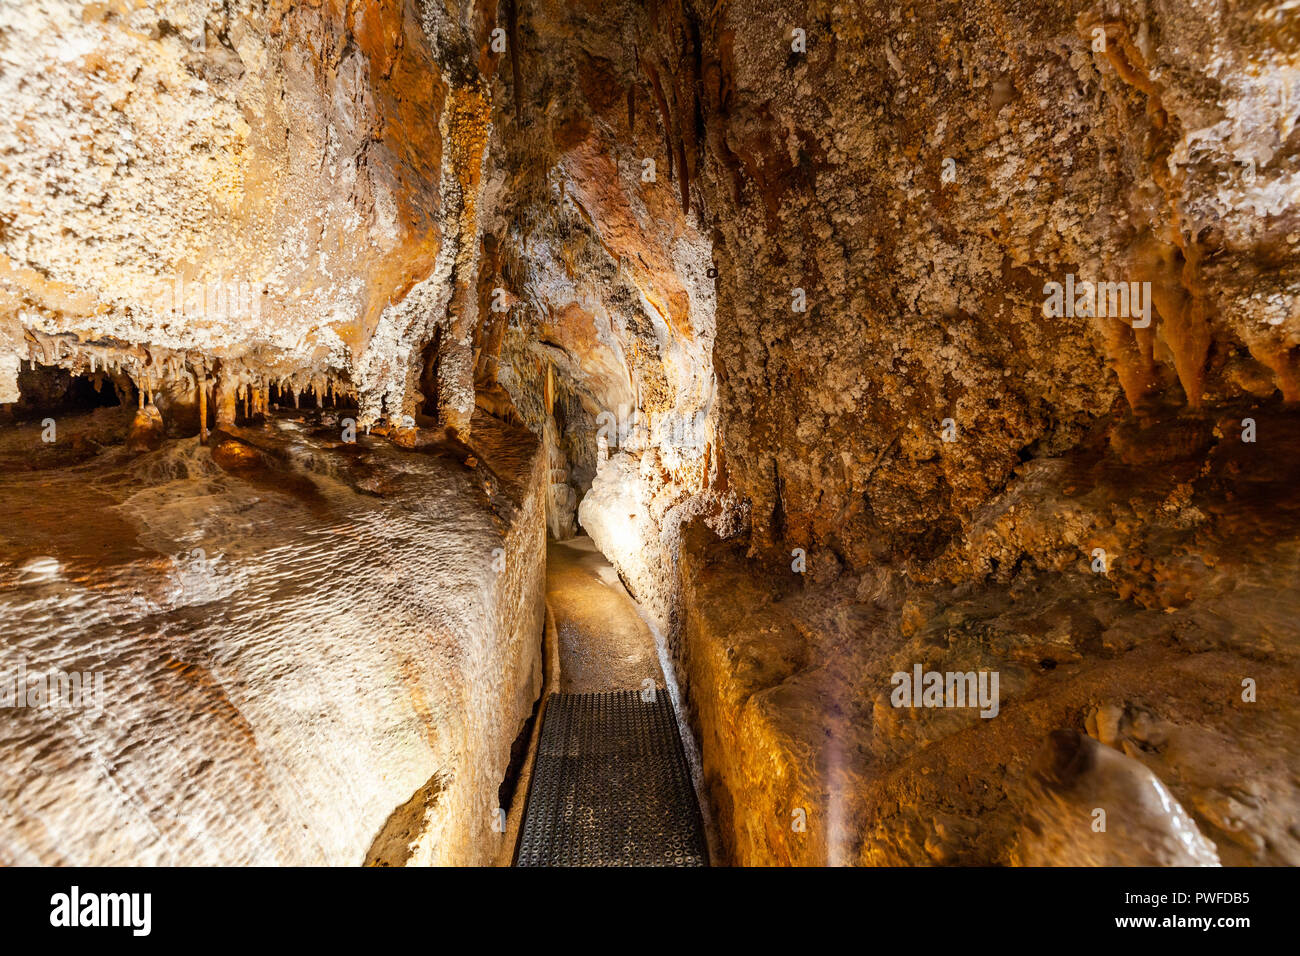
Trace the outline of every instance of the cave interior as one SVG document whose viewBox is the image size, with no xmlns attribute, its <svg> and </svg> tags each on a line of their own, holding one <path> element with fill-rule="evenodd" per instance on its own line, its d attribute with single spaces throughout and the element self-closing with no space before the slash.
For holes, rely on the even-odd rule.
<svg viewBox="0 0 1300 956">
<path fill-rule="evenodd" d="M 740 865 L 1300 865 L 1300 21 L 1285 0 L 995 0 L 843 3 L 826 0 L 364 0 L 99 3 L 22 0 L 0 16 L 0 399 L 0 595 L 9 624 L 0 649 L 0 864 L 485 865 L 514 862 L 549 694 L 666 693 L 712 863 Z"/>
</svg>

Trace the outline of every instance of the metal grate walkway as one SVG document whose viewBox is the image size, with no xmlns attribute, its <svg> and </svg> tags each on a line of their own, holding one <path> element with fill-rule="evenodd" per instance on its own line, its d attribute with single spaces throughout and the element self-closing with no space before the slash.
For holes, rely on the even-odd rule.
<svg viewBox="0 0 1300 956">
<path fill-rule="evenodd" d="M 668 692 L 659 688 L 648 701 L 637 690 L 587 694 L 553 694 L 548 698 L 516 858 L 516 866 L 706 866 L 708 859 L 701 818 Z"/>
</svg>

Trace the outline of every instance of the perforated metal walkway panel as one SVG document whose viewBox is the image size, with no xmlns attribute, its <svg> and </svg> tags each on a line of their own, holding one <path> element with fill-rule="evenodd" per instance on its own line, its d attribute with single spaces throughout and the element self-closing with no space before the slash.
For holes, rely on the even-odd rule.
<svg viewBox="0 0 1300 956">
<path fill-rule="evenodd" d="M 547 702 L 516 859 L 516 866 L 706 866 L 708 859 L 700 814 L 668 692 L 660 689 L 647 701 L 638 690 L 587 694 L 552 694 Z"/>
</svg>

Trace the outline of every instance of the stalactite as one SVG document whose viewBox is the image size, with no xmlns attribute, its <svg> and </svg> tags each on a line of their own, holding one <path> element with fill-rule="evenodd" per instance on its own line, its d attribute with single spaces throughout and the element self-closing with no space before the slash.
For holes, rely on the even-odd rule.
<svg viewBox="0 0 1300 956">
<path fill-rule="evenodd" d="M 195 370 L 199 412 L 199 432 L 201 445 L 207 445 L 207 396 L 206 369 L 201 363 Z"/>
<path fill-rule="evenodd" d="M 509 55 L 511 66 L 514 100 L 514 107 L 516 122 L 522 126 L 523 120 L 523 104 L 525 95 L 524 90 L 522 72 L 519 55 L 519 41 L 517 4 L 520 0 L 504 0 L 507 22 Z"/>
<path fill-rule="evenodd" d="M 657 72 L 653 66 L 644 60 L 642 66 L 650 80 L 656 104 L 659 110 L 665 137 L 665 147 L 668 165 L 668 177 L 671 182 L 674 175 L 674 164 L 675 158 L 674 151 L 671 113 Z"/>
</svg>

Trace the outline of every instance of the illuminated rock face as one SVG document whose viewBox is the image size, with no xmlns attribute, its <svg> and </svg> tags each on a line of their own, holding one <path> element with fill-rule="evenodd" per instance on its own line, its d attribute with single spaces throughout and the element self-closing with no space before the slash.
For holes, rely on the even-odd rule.
<svg viewBox="0 0 1300 956">
<path fill-rule="evenodd" d="M 3 517 L 4 693 L 18 674 L 91 673 L 102 682 L 100 695 L 75 708 L 40 706 L 0 708 L 0 737 L 5 746 L 0 856 L 11 864 L 486 864 L 500 849 L 496 812 L 513 744 L 540 693 L 545 537 L 541 455 L 527 434 L 480 418 L 477 457 L 472 465 L 439 453 L 401 451 L 380 440 L 343 445 L 335 432 L 289 421 L 222 441 L 245 452 L 211 456 L 190 439 L 135 458 L 123 448 L 76 468 L 43 469 L 39 488 L 11 472 L 0 478 L 0 513 Z"/>
<path fill-rule="evenodd" d="M 755 546 L 787 552 L 793 545 L 831 552 L 852 571 L 901 558 L 918 567 L 963 535 L 978 507 L 1006 485 L 1019 459 L 1071 446 L 1095 418 L 1163 401 L 1190 408 L 1276 393 L 1296 399 L 1293 347 L 1299 340 L 1295 110 L 1278 95 L 1296 81 L 1296 36 L 1277 3 L 1262 2 L 1229 17 L 1176 0 L 1149 5 L 1120 4 L 1106 21 L 1068 4 L 1015 5 L 992 0 L 957 6 L 928 3 L 906 12 L 885 3 L 827 5 L 805 11 L 794 4 L 726 5 L 700 25 L 699 55 L 707 149 L 700 190 L 717 233 L 718 317 L 714 353 L 730 482 L 751 503 Z M 1151 311 L 1143 318 L 1044 314 L 1048 284 L 1070 278 L 1138 285 Z M 806 29 L 807 53 L 792 53 L 788 30 Z"/>
<path fill-rule="evenodd" d="M 1294 862 L 1286 768 L 1297 764 L 1290 704 L 1243 699 L 1262 653 L 1275 688 L 1294 683 L 1298 640 L 1288 586 L 1271 569 L 1293 561 L 1292 491 L 1277 469 L 1294 455 L 1280 401 L 1296 399 L 1297 247 L 1295 111 L 1296 33 L 1277 2 L 1226 15 L 1177 1 L 1118 7 L 1103 20 L 1061 3 L 1024 8 L 993 0 L 965 6 L 771 3 L 535 4 L 526 13 L 524 130 L 502 124 L 510 214 L 495 224 L 497 273 L 527 303 L 521 328 L 502 334 L 502 381 L 531 425 L 557 407 L 581 498 L 577 516 L 665 633 L 679 671 L 729 855 L 739 862 L 951 863 L 956 862 Z M 1090 808 L 1034 783 L 1032 765 L 1054 730 L 1085 732 L 1146 769 L 1103 760 L 1083 790 L 1123 808 L 1093 845 Z M 1004 708 L 987 720 L 963 710 L 892 707 L 890 676 L 918 665 L 943 672 L 999 671 Z M 598 414 L 629 402 L 647 417 L 661 397 L 704 422 L 700 444 L 635 426 L 601 443 Z M 673 248 L 680 230 L 707 242 L 712 289 L 697 297 Z M 1246 794 L 1223 766 L 1267 766 Z M 1248 423 L 1269 420 L 1268 447 L 1247 441 Z M 677 285 L 687 290 L 690 322 L 671 308 Z M 1237 535 L 1265 537 L 1268 547 L 1238 549 Z M 1181 809 L 1155 813 L 1157 786 Z M 1098 714 L 1135 728 L 1125 737 Z"/>
<path fill-rule="evenodd" d="M 669 646 L 729 858 L 750 863 L 1296 862 L 1289 768 L 1295 766 L 1297 626 L 1287 569 L 1295 562 L 1293 415 L 1300 341 L 1295 18 L 1276 0 L 1222 10 L 1181 0 L 1118 4 L 1105 17 L 1066 3 L 921 4 L 582 0 L 230 4 L 204 18 L 179 0 L 132 12 L 50 0 L 0 12 L 0 87 L 16 118 L 0 134 L 0 402 L 54 387 L 17 359 L 87 374 L 128 402 L 145 392 L 135 427 L 101 410 L 95 439 L 41 450 L 38 464 L 71 467 L 111 439 L 139 452 L 195 434 L 201 394 L 216 426 L 257 422 L 270 402 L 357 403 L 356 420 L 406 446 L 429 443 L 435 426 L 476 448 L 474 406 L 537 436 L 539 469 L 521 485 L 556 538 L 585 530 L 615 565 Z M 372 804 L 390 807 L 372 861 L 437 859 L 439 808 L 478 806 L 424 760 Z M 893 676 L 998 673 L 998 713 L 893 704 Z M 1040 771 L 1056 732 L 1082 734 L 1125 759 L 1078 742 L 1069 779 Z M 531 670 L 523 663 L 486 697 L 529 693 Z M 1090 799 L 1109 805 L 1107 835 L 1093 842 Z M 242 448 L 215 444 L 213 458 L 238 471 Z M 438 639 L 436 656 L 459 660 L 453 638 Z"/>
<path fill-rule="evenodd" d="M 701 525 L 687 529 L 680 564 L 682 632 L 677 645 L 722 839 L 732 859 L 742 863 L 983 864 L 1147 864 L 1296 865 L 1300 847 L 1290 822 L 1300 810 L 1293 785 L 1300 717 L 1289 695 L 1270 696 L 1300 679 L 1297 633 L 1300 605 L 1289 582 L 1300 548 L 1295 487 L 1300 460 L 1295 412 L 1275 410 L 1258 421 L 1271 437 L 1268 456 L 1210 418 L 1174 417 L 1134 433 L 1121 425 L 1104 442 L 1026 464 L 1002 496 L 981 509 L 968 550 L 950 557 L 984 573 L 957 585 L 917 581 L 891 568 L 821 580 L 777 564 L 757 575 L 742 543 L 721 542 Z M 997 677 L 996 707 L 897 690 L 922 675 Z M 1087 735 L 1083 745 L 1050 743 L 1057 732 Z M 1094 570 L 1097 547 L 1106 553 L 1107 571 Z"/>
<path fill-rule="evenodd" d="M 493 62 L 477 59 L 488 28 L 480 12 L 390 0 L 360 5 L 227 3 L 218 11 L 178 0 L 133 7 L 49 0 L 6 6 L 0 17 L 5 42 L 1 88 L 12 112 L 3 132 L 3 231 L 0 235 L 0 349 L 84 371 L 122 364 L 142 388 L 180 379 L 193 391 L 197 366 L 219 364 L 227 387 L 261 389 L 272 383 L 322 390 L 328 381 L 359 396 L 365 420 L 413 412 L 420 348 L 441 327 L 449 344 L 441 396 L 447 418 L 463 428 L 472 409 L 471 363 L 455 355 L 475 317 L 471 306 L 450 319 L 458 274 L 462 284 L 478 253 L 476 206 L 490 111 L 485 77 Z"/>
</svg>

